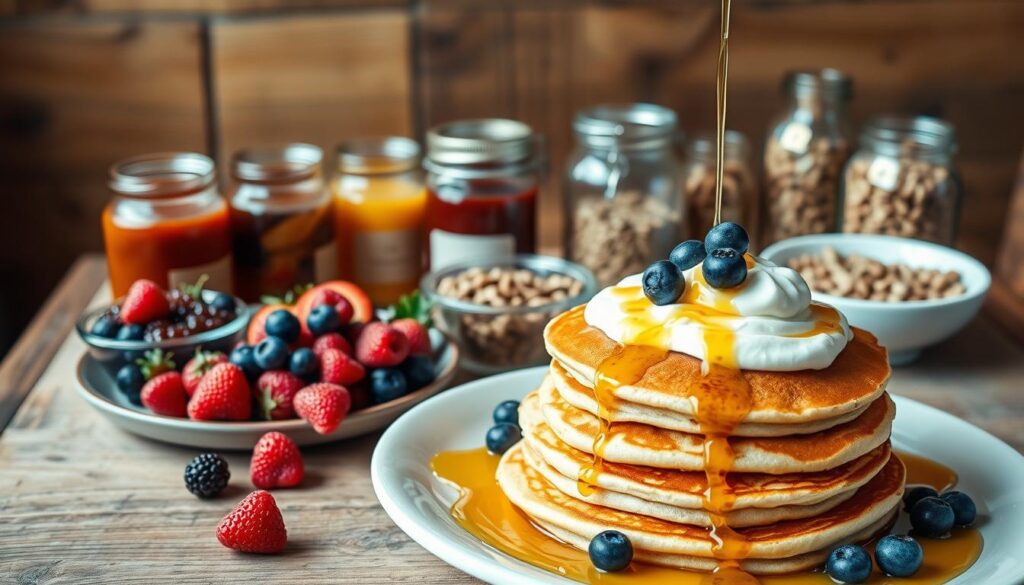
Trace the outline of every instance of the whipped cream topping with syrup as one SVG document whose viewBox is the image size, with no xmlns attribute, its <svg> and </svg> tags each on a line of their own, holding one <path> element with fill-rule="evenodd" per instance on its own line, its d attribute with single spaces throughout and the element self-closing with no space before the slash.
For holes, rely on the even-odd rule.
<svg viewBox="0 0 1024 585">
<path fill-rule="evenodd" d="M 653 305 L 643 294 L 640 274 L 627 277 L 616 285 L 602 290 L 587 305 L 584 315 L 585 321 L 619 343 L 649 345 L 690 355 L 707 363 L 706 331 L 732 332 L 733 341 L 733 367 L 747 370 L 790 371 L 827 368 L 853 337 L 846 319 L 833 307 L 812 301 L 809 287 L 796 271 L 747 254 L 748 273 L 745 282 L 732 289 L 715 289 L 704 281 L 700 264 L 684 272 L 688 288 L 678 303 L 662 306 Z"/>
</svg>

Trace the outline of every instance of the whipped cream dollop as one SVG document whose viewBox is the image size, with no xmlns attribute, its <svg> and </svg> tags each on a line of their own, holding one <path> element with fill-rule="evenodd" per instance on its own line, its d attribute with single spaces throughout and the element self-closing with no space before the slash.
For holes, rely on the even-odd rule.
<svg viewBox="0 0 1024 585">
<path fill-rule="evenodd" d="M 748 370 L 791 371 L 828 368 L 853 336 L 845 317 L 831 306 L 812 302 L 809 287 L 798 272 L 749 255 L 747 279 L 738 287 L 722 290 L 711 287 L 704 281 L 700 264 L 684 272 L 688 289 L 677 304 L 655 306 L 643 295 L 640 274 L 627 277 L 616 285 L 602 290 L 587 305 L 584 314 L 585 321 L 619 343 L 657 345 L 704 360 L 708 351 L 709 340 L 722 340 L 724 331 L 733 352 L 731 366 Z"/>
</svg>

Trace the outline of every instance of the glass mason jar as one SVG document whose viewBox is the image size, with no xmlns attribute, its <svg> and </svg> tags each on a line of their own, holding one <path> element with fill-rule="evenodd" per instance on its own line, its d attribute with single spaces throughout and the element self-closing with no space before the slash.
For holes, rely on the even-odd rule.
<svg viewBox="0 0 1024 585">
<path fill-rule="evenodd" d="M 480 119 L 452 122 L 431 129 L 427 135 L 427 150 L 424 166 L 428 172 L 425 230 L 428 264 L 431 270 L 467 260 L 485 261 L 508 257 L 516 253 L 534 253 L 536 244 L 536 207 L 540 174 L 537 137 L 529 126 L 518 121 L 502 119 Z"/>
<path fill-rule="evenodd" d="M 337 272 L 336 248 L 329 195 L 325 187 L 322 168 L 323 150 L 316 146 L 296 143 L 280 146 L 248 148 L 236 152 L 232 158 L 231 169 L 233 184 L 230 197 L 236 294 L 247 301 L 258 301 L 262 295 L 282 296 L 296 286 L 320 282 L 334 278 Z"/>
<path fill-rule="evenodd" d="M 786 110 L 770 132 L 766 142 L 764 158 L 765 204 L 766 225 L 763 245 L 793 236 L 834 231 L 840 173 L 850 151 L 847 105 L 852 93 L 852 79 L 832 68 L 815 72 L 803 71 L 788 73 L 783 84 L 789 103 Z"/>
<path fill-rule="evenodd" d="M 376 305 L 383 306 L 395 303 L 401 296 L 417 288 L 423 265 L 422 244 L 426 196 L 420 164 L 420 149 L 415 140 L 402 137 L 386 137 L 346 141 L 337 148 L 337 174 L 333 181 L 334 203 L 340 277 L 355 282 L 364 289 Z"/>
<path fill-rule="evenodd" d="M 955 238 L 962 192 L 959 176 L 953 164 L 953 156 L 956 149 L 955 132 L 952 125 L 936 118 L 921 116 L 917 117 L 879 117 L 866 124 L 860 136 L 860 146 L 844 170 L 843 193 L 840 220 L 843 232 L 886 234 L 922 239 L 950 245 Z"/>
<path fill-rule="evenodd" d="M 714 225 L 716 197 L 716 144 L 714 135 L 700 135 L 687 143 L 683 165 L 684 187 L 684 197 L 688 207 L 687 217 L 690 237 L 701 239 Z M 725 136 L 722 202 L 722 220 L 733 221 L 752 228 L 754 215 L 756 186 L 749 159 L 750 154 L 747 138 L 737 131 L 726 131 Z"/>
<path fill-rule="evenodd" d="M 103 231 L 112 291 L 115 297 L 125 294 L 132 283 L 139 278 L 150 279 L 165 288 L 196 282 L 204 273 L 208 278 L 207 289 L 232 291 L 230 230 L 227 204 L 217 191 L 215 165 L 209 157 L 195 153 L 158 153 L 126 159 L 113 165 L 109 173 L 109 188 L 113 197 L 102 213 Z"/>
<path fill-rule="evenodd" d="M 600 286 L 612 285 L 627 275 L 640 272 L 653 260 L 666 257 L 680 238 L 684 212 L 679 163 L 674 150 L 677 131 L 677 115 L 671 110 L 657 105 L 637 103 L 624 105 L 603 105 L 579 112 L 573 122 L 578 147 L 568 161 L 565 179 L 566 256 L 593 271 Z"/>
</svg>

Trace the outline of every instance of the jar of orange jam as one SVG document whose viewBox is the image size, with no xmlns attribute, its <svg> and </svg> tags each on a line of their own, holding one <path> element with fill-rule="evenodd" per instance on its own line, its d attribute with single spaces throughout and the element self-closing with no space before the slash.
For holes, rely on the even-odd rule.
<svg viewBox="0 0 1024 585">
<path fill-rule="evenodd" d="M 340 145 L 337 152 L 338 172 L 333 184 L 336 224 L 339 248 L 339 267 L 341 278 L 354 281 L 365 290 L 376 305 L 389 305 L 417 287 L 422 268 L 422 230 L 426 201 L 425 189 L 419 168 L 420 148 L 414 140 L 400 136 L 349 141 Z"/>
<path fill-rule="evenodd" d="M 337 271 L 336 248 L 331 211 L 331 199 L 325 184 L 322 167 L 323 151 L 315 145 L 294 143 L 280 146 L 246 148 L 235 153 L 231 165 L 232 186 L 230 196 L 231 218 L 234 258 L 234 275 L 236 294 L 247 301 L 258 301 L 262 295 L 282 296 L 296 286 L 326 281 L 335 278 Z"/>
<path fill-rule="evenodd" d="M 130 158 L 111 166 L 109 184 L 113 197 L 101 215 L 112 291 L 115 297 L 125 294 L 132 283 L 139 278 L 150 279 L 164 287 L 174 287 L 184 283 L 195 283 L 203 273 L 208 276 L 207 289 L 232 291 L 230 230 L 227 205 L 216 189 L 215 164 L 209 157 L 195 153 L 159 153 Z"/>
</svg>

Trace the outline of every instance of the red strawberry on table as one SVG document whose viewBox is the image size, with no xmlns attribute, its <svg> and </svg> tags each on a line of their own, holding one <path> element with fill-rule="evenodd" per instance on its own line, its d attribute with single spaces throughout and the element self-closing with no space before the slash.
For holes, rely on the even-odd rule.
<svg viewBox="0 0 1024 585">
<path fill-rule="evenodd" d="M 188 414 L 191 419 L 198 420 L 248 420 L 251 416 L 251 398 L 250 389 L 243 372 L 240 368 L 230 363 L 222 363 L 214 366 L 202 379 L 188 404 Z"/>
<path fill-rule="evenodd" d="M 193 395 L 201 380 L 204 375 L 217 364 L 227 362 L 228 358 L 224 353 L 220 352 L 206 351 L 198 350 L 193 357 L 185 365 L 182 371 L 182 376 L 185 388 L 189 398 Z"/>
<path fill-rule="evenodd" d="M 267 420 L 278 420 L 295 418 L 295 412 L 293 406 L 293 399 L 295 395 L 305 384 L 303 380 L 287 371 L 279 370 L 273 370 L 262 373 L 259 377 L 254 390 L 256 403 L 262 417 Z"/>
<path fill-rule="evenodd" d="M 320 381 L 345 386 L 357 383 L 365 377 L 365 368 L 353 358 L 338 349 L 325 349 L 320 356 Z"/>
<path fill-rule="evenodd" d="M 304 463 L 298 447 L 289 437 L 279 432 L 268 432 L 262 436 L 255 446 L 251 460 L 250 477 L 254 486 L 263 489 L 295 487 L 300 484 L 304 476 Z"/>
<path fill-rule="evenodd" d="M 188 399 L 181 375 L 175 371 L 170 371 L 158 375 L 152 378 L 143 385 L 141 392 L 141 400 L 143 405 L 157 414 L 176 417 L 185 417 L 187 411 L 186 406 Z"/>
<path fill-rule="evenodd" d="M 301 389 L 295 397 L 293 403 L 297 414 L 311 424 L 316 432 L 323 434 L 328 434 L 332 432 L 339 426 L 351 407 L 351 399 L 348 391 L 340 386 L 328 383 L 316 383 Z"/>
<path fill-rule="evenodd" d="M 402 332 L 408 340 L 409 344 L 409 355 L 431 355 L 431 344 L 429 334 L 427 328 L 417 320 L 412 318 L 402 318 L 391 322 L 390 326 Z"/>
<path fill-rule="evenodd" d="M 171 310 L 166 294 L 155 282 L 145 279 L 138 279 L 131 285 L 121 305 L 119 317 L 124 323 L 133 324 L 145 324 L 167 316 Z"/>
<path fill-rule="evenodd" d="M 273 554 L 283 552 L 287 542 L 287 531 L 280 511 L 273 497 L 269 492 L 257 490 L 248 495 L 226 516 L 222 519 L 217 528 L 217 537 L 220 543 L 226 547 L 243 552 Z"/>
<path fill-rule="evenodd" d="M 400 364 L 409 354 L 409 341 L 401 331 L 381 322 L 372 322 L 365 325 L 357 338 L 355 346 L 355 354 L 358 361 L 364 365 L 371 368 L 390 367 Z"/>
<path fill-rule="evenodd" d="M 317 338 L 312 345 L 312 350 L 317 357 L 321 357 L 322 353 L 327 349 L 334 349 L 339 350 L 349 355 L 352 355 L 352 349 L 350 343 L 340 333 L 328 333 Z"/>
</svg>

